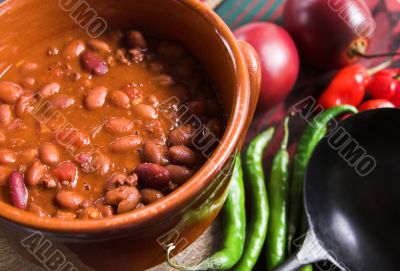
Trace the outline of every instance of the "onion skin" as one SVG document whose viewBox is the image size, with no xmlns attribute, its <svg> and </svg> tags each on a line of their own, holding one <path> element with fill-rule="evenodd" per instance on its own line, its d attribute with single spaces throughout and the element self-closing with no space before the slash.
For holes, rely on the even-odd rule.
<svg viewBox="0 0 400 271">
<path fill-rule="evenodd" d="M 366 5 L 362 0 L 287 0 L 283 16 L 283 23 L 285 27 L 293 37 L 303 56 L 310 64 L 324 70 L 341 68 L 353 63 L 358 59 L 358 55 L 350 54 L 355 50 L 361 53 L 365 53 L 369 40 L 373 33 L 376 26 L 370 11 Z"/>
<path fill-rule="evenodd" d="M 260 56 L 262 80 L 261 85 L 261 89 L 259 101 L 259 109 L 267 110 L 275 106 L 284 101 L 292 89 L 298 77 L 300 66 L 299 54 L 296 46 L 290 35 L 281 27 L 275 24 L 266 22 L 258 22 L 254 23 L 250 23 L 241 27 L 233 32 L 238 40 L 243 40 L 251 44 Z"/>
</svg>

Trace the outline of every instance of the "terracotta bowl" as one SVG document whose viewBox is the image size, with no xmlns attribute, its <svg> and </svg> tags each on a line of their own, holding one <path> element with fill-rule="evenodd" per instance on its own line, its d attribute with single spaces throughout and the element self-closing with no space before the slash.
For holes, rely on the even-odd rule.
<svg viewBox="0 0 400 271">
<path fill-rule="evenodd" d="M 227 119 L 227 127 L 218 147 L 206 163 L 191 180 L 170 195 L 146 208 L 98 221 L 62 221 L 54 219 L 41 218 L 1 202 L 0 207 L 0 232 L 8 240 L 10 245 L 26 258 L 50 270 L 72 271 L 77 270 L 111 270 L 125 271 L 144 270 L 165 261 L 167 243 L 175 243 L 178 247 L 177 251 L 182 250 L 200 236 L 216 217 L 224 202 L 231 172 L 231 163 L 235 154 L 240 148 L 254 112 L 259 91 L 260 75 L 258 58 L 251 46 L 244 42 L 238 42 L 225 24 L 214 12 L 199 1 L 191 0 L 91 0 L 87 1 L 77 0 L 10 0 L 0 5 L 0 77 L 12 66 L 20 53 L 29 50 L 31 46 L 58 33 L 79 29 L 95 37 L 106 29 L 125 29 L 138 28 L 157 33 L 186 45 L 204 66 L 220 93 Z"/>
</svg>

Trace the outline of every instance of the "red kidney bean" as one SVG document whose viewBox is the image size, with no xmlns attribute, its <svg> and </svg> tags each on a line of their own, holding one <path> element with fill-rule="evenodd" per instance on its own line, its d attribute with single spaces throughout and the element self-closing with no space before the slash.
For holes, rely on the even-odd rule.
<svg viewBox="0 0 400 271">
<path fill-rule="evenodd" d="M 132 175 L 128 176 L 125 174 L 115 174 L 108 178 L 105 183 L 105 191 L 110 191 L 118 187 L 123 186 L 137 186 L 138 184 L 138 178 L 136 174 L 134 172 Z"/>
<path fill-rule="evenodd" d="M 32 204 L 29 204 L 28 211 L 42 218 L 48 217 L 50 216 L 43 208 L 38 205 L 34 203 L 30 203 Z"/>
<path fill-rule="evenodd" d="M 105 198 L 106 203 L 110 205 L 118 205 L 117 212 L 120 213 L 126 212 L 132 210 L 136 208 L 140 201 L 140 194 L 137 188 L 136 187 L 126 186 L 122 186 L 117 188 L 116 188 L 106 193 Z"/>
<path fill-rule="evenodd" d="M 0 164 L 4 164 L 5 165 L 10 164 L 14 164 L 16 161 L 16 153 L 10 149 L 2 148 L 0 150 Z"/>
<path fill-rule="evenodd" d="M 134 128 L 134 122 L 126 118 L 111 118 L 104 124 L 104 128 L 108 133 L 116 135 L 120 135 L 130 133 Z"/>
<path fill-rule="evenodd" d="M 135 172 L 138 176 L 139 182 L 139 184 L 143 186 L 160 190 L 165 187 L 167 186 L 170 181 L 170 175 L 168 170 L 164 167 L 156 164 L 148 163 L 142 163 L 144 164 L 139 164 L 135 170 Z"/>
<path fill-rule="evenodd" d="M 0 165 L 0 186 L 2 186 L 6 184 L 9 177 L 9 174 L 10 176 L 12 170 L 10 168 Z"/>
<path fill-rule="evenodd" d="M 68 59 L 72 59 L 77 57 L 81 55 L 81 54 L 85 49 L 85 43 L 81 40 L 72 40 L 63 50 L 63 56 Z"/>
<path fill-rule="evenodd" d="M 22 79 L 21 82 L 20 82 L 23 88 L 31 89 L 35 86 L 36 82 L 36 80 L 34 78 L 30 77 L 26 77 Z"/>
<path fill-rule="evenodd" d="M 187 102 L 188 109 L 189 114 L 194 115 L 194 116 L 199 118 L 203 117 L 207 114 L 206 103 L 205 101 L 189 101 L 191 102 Z"/>
<path fill-rule="evenodd" d="M 22 151 L 19 157 L 19 160 L 17 160 L 21 163 L 27 164 L 31 164 L 34 160 L 38 158 L 38 149 L 34 148 L 32 148 Z"/>
<path fill-rule="evenodd" d="M 85 99 L 84 103 L 86 108 L 90 110 L 94 110 L 99 108 L 103 106 L 105 102 L 107 94 L 108 91 L 106 87 L 100 86 L 98 87 L 96 87 L 90 90 L 85 98 Z"/>
<path fill-rule="evenodd" d="M 76 192 L 70 191 L 62 191 L 58 192 L 55 198 L 56 202 L 62 207 L 69 210 L 77 210 L 82 207 L 83 202 L 84 204 L 85 199 L 82 195 Z"/>
<path fill-rule="evenodd" d="M 177 44 L 169 42 L 163 42 L 159 44 L 157 50 L 159 55 L 164 58 L 170 61 L 176 61 L 183 57 L 185 53 L 185 51 L 183 47 Z"/>
<path fill-rule="evenodd" d="M 158 118 L 157 117 L 157 112 L 155 108 L 149 105 L 143 104 L 137 104 L 132 107 L 132 112 L 134 117 L 144 120 L 149 120 Z"/>
<path fill-rule="evenodd" d="M 17 171 L 14 171 L 9 177 L 9 189 L 11 201 L 14 206 L 20 209 L 26 209 L 27 204 L 28 200 L 28 191 L 21 173 Z"/>
<path fill-rule="evenodd" d="M 174 79 L 171 76 L 163 74 L 161 75 L 159 75 L 152 78 L 152 82 L 156 85 L 162 87 L 170 87 L 174 85 L 175 83 Z"/>
<path fill-rule="evenodd" d="M 33 93 L 26 93 L 22 95 L 21 95 L 16 104 L 15 105 L 15 112 L 16 116 L 20 118 L 24 117 L 24 114 L 27 113 L 31 113 L 34 109 L 34 105 L 37 101 L 37 100 L 33 95 Z"/>
<path fill-rule="evenodd" d="M 219 138 L 221 136 L 222 132 L 222 128 L 221 121 L 217 119 L 212 119 L 208 121 L 207 122 L 205 126 L 216 138 Z"/>
<path fill-rule="evenodd" d="M 190 146 L 192 145 L 192 140 L 196 132 L 196 130 L 192 125 L 188 124 L 186 124 L 173 130 L 169 135 L 168 142 L 170 146 L 175 146 L 179 145 Z"/>
<path fill-rule="evenodd" d="M 59 151 L 58 150 L 56 145 L 51 143 L 45 143 L 41 145 L 39 149 L 39 154 L 40 160 L 44 163 L 48 164 L 52 164 L 57 163 L 60 159 Z"/>
<path fill-rule="evenodd" d="M 97 208 L 91 207 L 89 207 L 82 210 L 78 211 L 77 216 L 78 214 L 78 218 L 85 220 L 100 219 L 102 218 L 102 214 Z"/>
<path fill-rule="evenodd" d="M 157 201 L 158 200 L 164 197 L 163 193 L 157 190 L 153 189 L 142 189 L 141 191 L 140 189 L 141 201 L 146 205 L 147 205 Z"/>
<path fill-rule="evenodd" d="M 61 181 L 67 181 L 72 188 L 76 186 L 78 175 L 78 170 L 75 164 L 74 164 L 70 161 L 65 161 L 59 165 L 53 170 L 52 174 Z"/>
<path fill-rule="evenodd" d="M 110 103 L 118 107 L 124 108 L 128 108 L 130 104 L 130 99 L 128 95 L 124 92 L 120 90 L 115 90 L 110 92 L 109 99 Z"/>
<path fill-rule="evenodd" d="M 111 52 L 111 49 L 109 45 L 104 41 L 97 39 L 92 39 L 88 41 L 87 42 L 88 46 L 93 50 L 104 53 L 108 53 Z"/>
<path fill-rule="evenodd" d="M 127 136 L 122 138 L 118 138 L 114 140 L 111 142 L 109 147 L 112 152 L 123 153 L 130 152 L 135 150 L 140 146 L 142 141 L 140 137 L 135 135 L 131 135 L 133 136 Z"/>
<path fill-rule="evenodd" d="M 62 210 L 57 210 L 55 214 L 52 216 L 55 218 L 63 220 L 72 220 L 76 219 L 76 213 L 74 212 Z"/>
<path fill-rule="evenodd" d="M 38 160 L 35 160 L 28 170 L 26 174 L 26 181 L 29 186 L 35 186 L 39 184 L 43 176 L 47 171 L 47 167 L 44 165 Z"/>
<path fill-rule="evenodd" d="M 169 149 L 169 156 L 172 162 L 176 164 L 182 165 L 190 167 L 196 164 L 197 160 L 196 154 L 189 148 L 185 146 L 174 146 Z"/>
<path fill-rule="evenodd" d="M 155 141 L 152 141 L 145 143 L 141 152 L 141 161 L 147 163 L 151 163 L 155 164 L 164 165 L 168 163 L 168 161 L 167 157 L 168 151 L 164 143 Z"/>
<path fill-rule="evenodd" d="M 6 126 L 10 125 L 13 119 L 13 114 L 10 105 L 4 104 L 0 104 L 0 125 L 4 125 Z"/>
<path fill-rule="evenodd" d="M 75 104 L 75 100 L 73 97 L 63 94 L 54 94 L 56 95 L 52 95 L 49 99 L 49 101 L 54 108 L 59 109 L 65 109 L 70 107 Z"/>
<path fill-rule="evenodd" d="M 101 57 L 95 53 L 90 51 L 86 51 L 81 57 L 81 63 L 84 70 L 92 74 L 97 75 L 105 75 L 108 71 L 108 67 L 106 61 Z"/>
<path fill-rule="evenodd" d="M 166 167 L 170 174 L 171 180 L 174 183 L 180 185 L 182 185 L 191 178 L 194 174 L 195 173 L 191 170 L 183 166 L 173 165 L 168 165 Z"/>
<path fill-rule="evenodd" d="M 58 144 L 59 144 L 65 148 L 69 148 L 72 146 L 79 148 L 86 146 L 90 144 L 90 138 L 84 133 L 75 129 L 65 129 L 55 134 L 55 138 Z"/>
<path fill-rule="evenodd" d="M 113 216 L 114 212 L 112 207 L 108 205 L 100 204 L 96 204 L 96 208 L 101 212 L 103 218 L 105 217 L 109 217 Z"/>
<path fill-rule="evenodd" d="M 0 82 L 0 101 L 5 103 L 8 104 L 15 104 L 18 99 L 22 94 L 23 92 L 22 88 L 18 85 L 14 83 L 10 82 Z"/>
<path fill-rule="evenodd" d="M 38 69 L 39 65 L 37 63 L 31 62 L 25 62 L 19 67 L 19 71 L 22 75 L 26 75 L 29 74 Z"/>
<path fill-rule="evenodd" d="M 40 96 L 44 98 L 48 98 L 53 95 L 58 93 L 59 92 L 61 88 L 60 84 L 56 82 L 51 82 L 53 83 L 48 83 L 44 85 L 40 88 L 39 92 L 38 92 Z"/>
<path fill-rule="evenodd" d="M 147 47 L 147 43 L 144 37 L 141 32 L 137 31 L 129 31 L 127 34 L 127 39 L 128 45 L 130 48 L 134 48 L 137 47 L 141 49 L 146 49 Z"/>
</svg>

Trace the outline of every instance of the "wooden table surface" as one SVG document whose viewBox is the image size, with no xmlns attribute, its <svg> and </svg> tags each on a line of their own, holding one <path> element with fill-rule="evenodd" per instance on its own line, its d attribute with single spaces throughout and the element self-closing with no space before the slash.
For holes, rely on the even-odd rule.
<svg viewBox="0 0 400 271">
<path fill-rule="evenodd" d="M 218 246 L 221 242 L 221 224 L 218 218 L 207 231 L 195 242 L 182 252 L 174 259 L 178 262 L 188 266 L 197 264 L 209 256 L 215 251 L 218 250 Z M 39 267 L 27 261 L 16 253 L 12 248 L 10 248 L 4 238 L 0 234 L 0 271 L 46 271 L 45 267 Z M 172 271 L 177 269 L 170 268 L 166 263 L 153 268 L 146 271 Z"/>
</svg>

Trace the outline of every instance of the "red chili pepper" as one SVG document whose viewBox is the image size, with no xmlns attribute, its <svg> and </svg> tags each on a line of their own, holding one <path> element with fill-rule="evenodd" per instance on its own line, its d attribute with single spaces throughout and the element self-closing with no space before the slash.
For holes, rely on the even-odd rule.
<svg viewBox="0 0 400 271">
<path fill-rule="evenodd" d="M 360 112 L 372 109 L 383 108 L 393 108 L 395 107 L 393 103 L 388 100 L 382 99 L 371 99 L 373 100 L 369 100 L 360 105 L 358 109 L 359 109 Z"/>
<path fill-rule="evenodd" d="M 344 104 L 350 105 L 357 106 L 361 103 L 365 95 L 366 90 L 366 86 L 370 83 L 371 79 L 370 73 L 368 69 L 360 65 L 351 65 L 340 70 L 338 74 L 334 78 L 328 87 L 324 92 L 320 98 L 319 102 L 325 109 Z"/>
<path fill-rule="evenodd" d="M 386 69 L 376 73 L 371 82 L 367 88 L 374 99 L 381 99 L 392 100 L 395 94 L 397 86 L 400 82 L 398 78 L 400 74 L 400 69 Z"/>
</svg>

